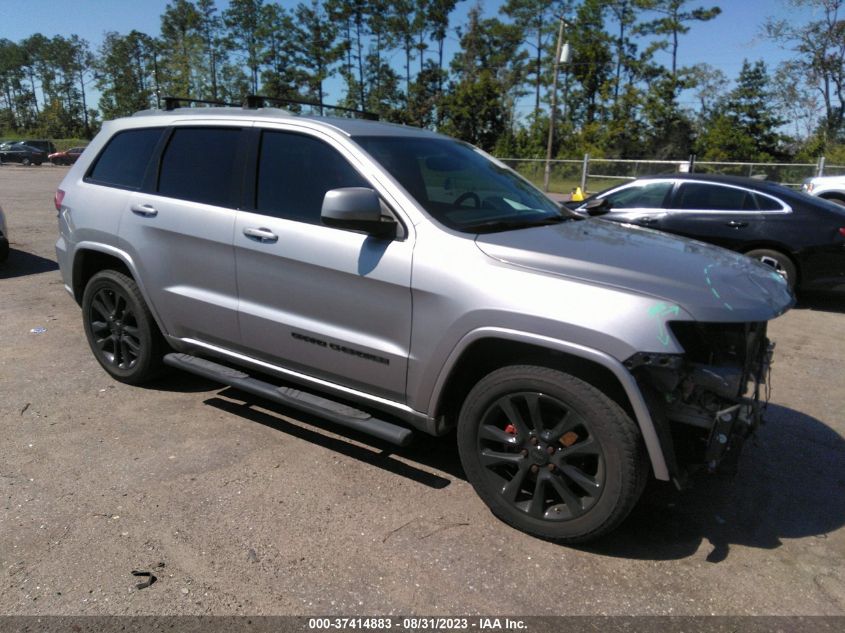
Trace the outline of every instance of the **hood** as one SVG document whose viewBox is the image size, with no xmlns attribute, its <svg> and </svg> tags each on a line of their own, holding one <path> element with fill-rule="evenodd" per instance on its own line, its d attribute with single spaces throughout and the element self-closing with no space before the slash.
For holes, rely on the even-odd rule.
<svg viewBox="0 0 845 633">
<path fill-rule="evenodd" d="M 767 321 L 783 313 L 793 305 L 794 298 L 783 278 L 769 267 L 742 255 L 717 247 L 651 230 L 598 219 L 592 219 L 476 236 L 476 245 L 488 256 L 507 263 L 535 270 L 651 296 L 681 307 L 696 320 L 714 322 Z"/>
</svg>

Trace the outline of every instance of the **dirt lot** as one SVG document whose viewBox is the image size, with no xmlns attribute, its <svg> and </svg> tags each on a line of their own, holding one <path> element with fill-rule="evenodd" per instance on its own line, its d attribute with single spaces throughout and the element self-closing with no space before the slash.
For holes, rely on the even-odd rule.
<svg viewBox="0 0 845 633">
<path fill-rule="evenodd" d="M 506 527 L 487 511 L 464 479 L 451 438 L 424 440 L 397 452 L 362 437 L 339 433 L 315 419 L 301 417 L 180 373 L 151 388 L 132 388 L 113 381 L 100 369 L 85 344 L 79 309 L 62 287 L 53 249 L 56 227 L 51 196 L 67 168 L 0 167 L 0 203 L 7 212 L 13 251 L 0 273 L 0 614 L 375 614 L 845 614 L 845 299 L 818 300 L 777 320 L 770 329 L 777 346 L 769 422 L 746 450 L 735 482 L 706 478 L 684 494 L 654 490 L 620 530 L 598 545 L 577 550 L 540 541 Z M 154 570 L 159 582 L 138 591 L 131 570 Z"/>
</svg>

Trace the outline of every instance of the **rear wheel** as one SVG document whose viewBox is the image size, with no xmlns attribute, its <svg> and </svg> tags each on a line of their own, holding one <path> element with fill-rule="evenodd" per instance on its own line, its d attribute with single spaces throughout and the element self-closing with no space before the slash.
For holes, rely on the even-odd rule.
<svg viewBox="0 0 845 633">
<path fill-rule="evenodd" d="M 131 384 L 139 384 L 154 378 L 161 371 L 164 342 L 151 314 L 134 280 L 122 273 L 112 270 L 104 270 L 94 275 L 86 286 L 82 303 L 84 329 L 92 352 L 104 369 L 117 380 Z"/>
<path fill-rule="evenodd" d="M 783 276 L 790 288 L 793 289 L 797 281 L 797 271 L 795 266 L 791 259 L 786 255 L 778 251 L 767 249 L 759 249 L 750 251 L 744 254 L 772 267 L 778 273 Z"/>
<path fill-rule="evenodd" d="M 30 159 L 25 157 L 21 160 L 21 164 L 24 166 L 28 166 L 31 164 L 31 160 Z"/>
<path fill-rule="evenodd" d="M 518 529 L 543 538 L 572 543 L 592 540 L 614 529 L 628 515 L 640 496 L 648 469 L 639 428 L 617 404 L 591 385 L 561 371 L 535 366 L 511 366 L 493 372 L 479 382 L 465 399 L 458 423 L 458 442 L 461 459 L 469 481 L 495 515 Z"/>
</svg>

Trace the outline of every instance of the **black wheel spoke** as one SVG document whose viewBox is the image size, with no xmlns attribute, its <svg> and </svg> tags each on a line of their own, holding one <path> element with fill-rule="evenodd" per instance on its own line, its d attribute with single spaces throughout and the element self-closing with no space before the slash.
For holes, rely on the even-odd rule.
<svg viewBox="0 0 845 633">
<path fill-rule="evenodd" d="M 124 325 L 124 333 L 130 336 L 137 341 L 140 341 L 139 335 L 139 331 L 137 327 L 128 325 Z"/>
<path fill-rule="evenodd" d="M 98 297 L 94 298 L 91 305 L 92 308 L 97 314 L 101 319 L 107 320 L 110 315 L 111 317 L 111 312 L 102 300 Z"/>
<path fill-rule="evenodd" d="M 96 336 L 105 331 L 108 331 L 109 329 L 108 323 L 103 321 L 91 321 L 91 327 L 92 331 Z"/>
<path fill-rule="evenodd" d="M 486 424 L 482 424 L 479 430 L 479 433 L 481 438 L 505 444 L 517 444 L 517 438 L 512 434 L 508 433 L 504 430 L 495 426 Z"/>
<path fill-rule="evenodd" d="M 118 318 L 123 319 L 125 318 L 126 308 L 126 299 L 121 295 L 115 295 L 115 313 Z"/>
<path fill-rule="evenodd" d="M 542 518 L 545 511 L 545 491 L 546 483 L 548 478 L 547 471 L 538 471 L 532 497 L 528 506 L 528 513 L 537 518 Z"/>
<path fill-rule="evenodd" d="M 106 344 L 107 344 L 113 341 L 112 337 L 113 336 L 109 335 L 101 338 L 95 339 L 95 344 L 99 350 L 104 351 Z"/>
<path fill-rule="evenodd" d="M 106 314 L 108 316 L 114 316 L 115 312 L 115 305 L 112 292 L 104 291 L 99 292 L 98 297 L 107 311 Z"/>
<path fill-rule="evenodd" d="M 544 430 L 544 426 L 540 409 L 540 394 L 534 393 L 529 393 L 524 397 L 528 406 L 529 415 L 534 431 L 539 434 Z"/>
<path fill-rule="evenodd" d="M 569 487 L 559 476 L 553 476 L 549 478 L 549 480 L 552 486 L 557 492 L 571 513 L 572 517 L 575 517 L 583 512 L 583 508 L 580 501 L 573 491 Z"/>
<path fill-rule="evenodd" d="M 511 464 L 520 465 L 523 460 L 525 460 L 525 457 L 517 453 L 509 453 L 491 450 L 492 449 L 484 449 L 480 452 L 482 464 L 489 468 L 492 466 L 499 466 L 505 464 Z"/>
<path fill-rule="evenodd" d="M 513 401 L 512 397 L 507 397 L 500 400 L 498 404 L 503 413 L 507 416 L 508 422 L 514 426 L 517 432 L 517 435 L 520 441 L 525 441 L 530 434 L 530 430 L 518 410 Z"/>
<path fill-rule="evenodd" d="M 529 465 L 528 460 L 524 460 L 520 465 L 519 469 L 512 479 L 502 488 L 501 494 L 509 502 L 513 503 L 521 490 L 526 476 L 529 471 Z"/>
<path fill-rule="evenodd" d="M 601 488 L 601 484 L 599 480 L 586 474 L 582 471 L 574 466 L 570 465 L 562 465 L 561 471 L 587 493 L 588 496 L 593 497 L 597 495 Z"/>
<path fill-rule="evenodd" d="M 123 343 L 131 354 L 137 358 L 140 352 L 140 345 L 138 341 L 131 338 L 127 336 L 123 336 Z"/>
<path fill-rule="evenodd" d="M 128 368 L 132 362 L 128 344 L 126 340 L 122 338 L 119 342 L 121 353 L 122 363 Z"/>
<path fill-rule="evenodd" d="M 558 456 L 561 459 L 566 459 L 574 456 L 587 455 L 598 455 L 601 453 L 599 445 L 592 437 L 589 437 L 584 440 L 576 443 L 568 447 L 563 448 L 559 451 Z"/>
<path fill-rule="evenodd" d="M 555 442 L 559 440 L 561 436 L 579 424 L 579 417 L 571 411 L 566 411 L 562 417 L 548 433 L 549 442 Z"/>
</svg>

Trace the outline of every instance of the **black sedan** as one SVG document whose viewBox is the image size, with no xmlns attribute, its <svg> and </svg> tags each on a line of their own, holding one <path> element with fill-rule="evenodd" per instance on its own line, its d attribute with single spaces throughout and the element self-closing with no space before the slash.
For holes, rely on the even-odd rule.
<svg viewBox="0 0 845 633">
<path fill-rule="evenodd" d="M 674 174 L 667 176 L 645 177 L 599 193 L 580 204 L 570 203 L 576 210 L 594 215 L 601 214 L 604 219 L 651 228 L 715 244 L 756 258 L 770 265 L 785 277 L 791 286 L 806 290 L 845 290 L 845 208 L 771 182 L 747 178 L 699 174 Z"/>
<path fill-rule="evenodd" d="M 31 164 L 40 165 L 47 160 L 47 154 L 39 149 L 18 142 L 0 145 L 0 162 L 12 162 L 19 163 L 23 165 L 29 165 Z"/>
</svg>

